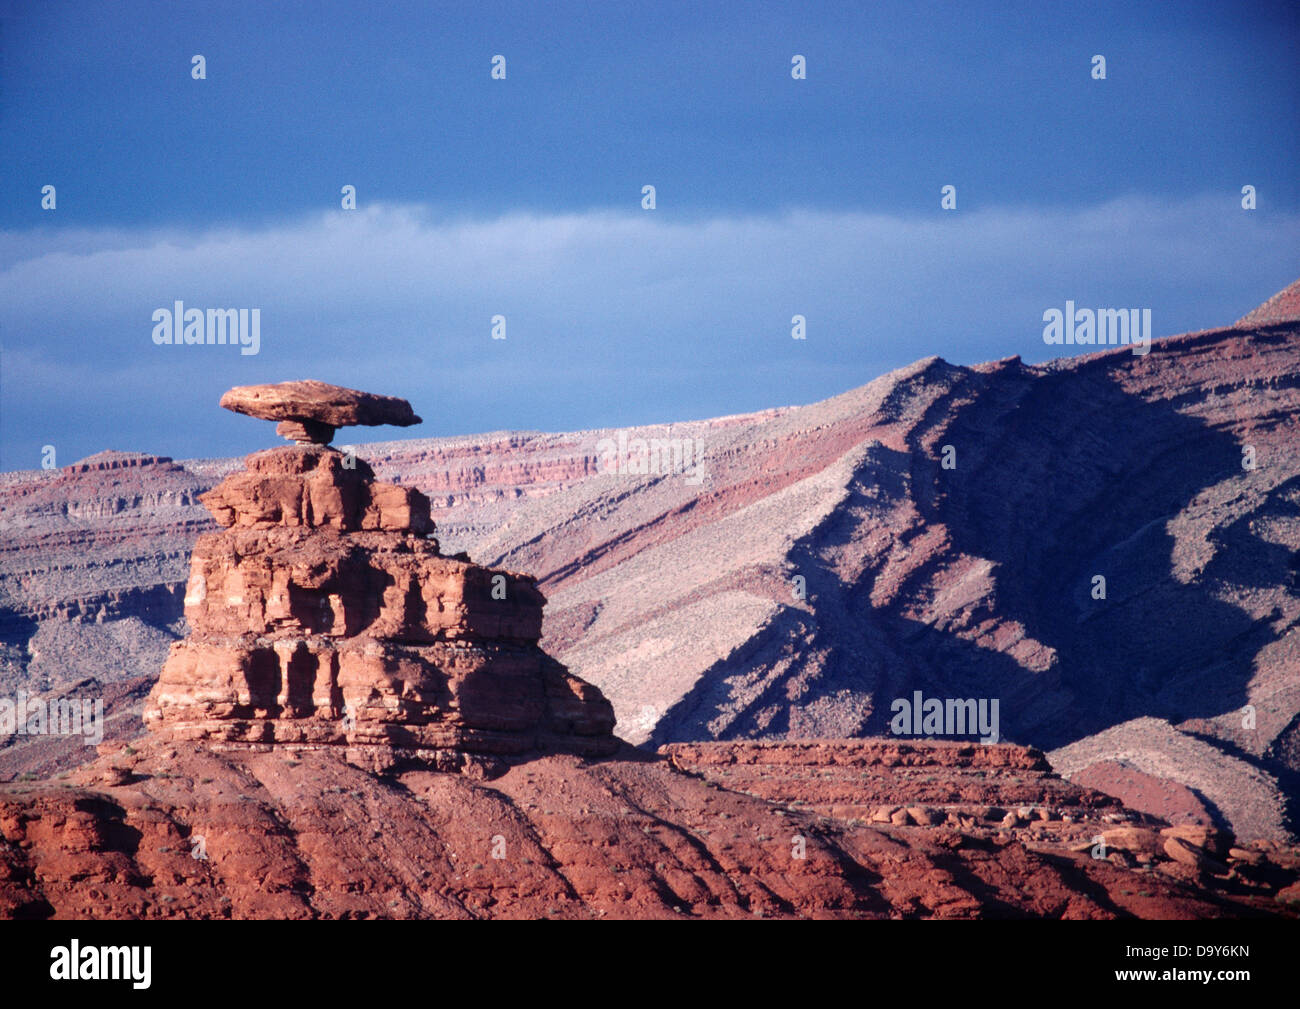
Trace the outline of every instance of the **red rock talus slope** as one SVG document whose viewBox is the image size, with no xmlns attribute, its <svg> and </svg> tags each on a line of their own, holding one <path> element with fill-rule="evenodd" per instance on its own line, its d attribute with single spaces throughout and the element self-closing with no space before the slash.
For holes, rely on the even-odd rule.
<svg viewBox="0 0 1300 1009">
<path fill-rule="evenodd" d="M 999 699 L 1001 738 L 1043 747 L 1081 774 L 1145 775 L 1187 789 L 1212 818 L 1247 836 L 1289 837 L 1300 757 L 1300 421 L 1300 325 L 1281 297 L 1237 326 L 1160 340 L 1141 358 L 1125 348 L 1029 367 L 1015 358 L 967 369 L 930 358 L 821 404 L 656 428 L 386 442 L 359 449 L 384 480 L 418 487 L 430 496 L 446 550 L 467 549 L 482 563 L 535 573 L 550 602 L 542 645 L 611 698 L 623 737 L 637 742 L 739 737 L 888 735 L 892 701 L 921 689 L 926 697 Z M 20 503 L 38 478 L 14 478 L 0 488 L 0 521 L 24 515 L 22 577 L 0 576 L 23 615 L 79 586 L 101 585 L 109 572 L 88 555 L 58 574 L 27 547 L 38 528 L 54 538 L 73 534 L 68 520 L 24 512 Z M 144 589 L 157 586 L 155 551 L 184 551 L 193 541 L 177 510 L 169 528 L 111 569 Z M 29 639 L 54 636 L 52 618 L 27 616 L 11 640 L 13 669 L 30 672 Z M 75 625 L 75 636 L 109 633 L 105 625 Z M 114 675 L 90 663 L 81 674 Z M 945 445 L 956 468 L 942 468 Z"/>
<path fill-rule="evenodd" d="M 1039 756 L 1009 747 L 988 748 L 976 769 L 947 751 L 927 767 L 924 745 L 901 755 L 833 745 L 764 754 L 725 743 L 674 751 L 670 762 L 635 754 L 593 763 L 571 756 L 549 756 L 516 765 L 491 781 L 418 769 L 380 778 L 325 751 L 215 752 L 195 743 L 166 744 L 151 736 L 132 749 L 117 749 L 60 782 L 0 785 L 0 917 L 286 918 L 683 917 L 1193 917 L 1295 914 L 1296 853 L 1265 844 L 1236 848 L 1220 834 L 1162 835 L 1109 800 L 1045 776 Z M 904 809 L 896 822 L 869 824 L 820 812 L 828 804 L 857 809 L 886 798 L 910 771 L 932 786 L 918 817 L 935 816 L 936 826 L 919 826 Z M 1072 826 L 1064 818 L 1077 817 L 1076 829 L 1106 833 L 1107 858 L 1070 851 L 1052 839 Z M 1009 789 L 1037 801 L 1052 820 L 979 806 L 979 801 L 1002 801 L 999 780 Z M 951 824 L 940 807 L 965 789 Z M 804 796 L 799 806 L 747 793 Z"/>
<path fill-rule="evenodd" d="M 958 849 L 969 843 L 1014 841 L 1040 853 L 1079 852 L 1143 874 L 1158 873 L 1203 886 L 1223 895 L 1249 896 L 1256 906 L 1269 907 L 1269 899 L 1288 907 L 1300 894 L 1295 882 L 1300 863 L 1300 848 L 1271 841 L 1237 842 L 1230 832 L 1182 815 L 1154 816 L 1125 807 L 1116 797 L 1065 781 L 1054 773 L 1041 751 L 1005 744 L 989 745 L 869 739 L 733 743 L 676 743 L 659 749 L 675 768 L 704 777 L 729 789 L 853 823 L 921 827 Z M 1124 782 L 1141 797 L 1152 782 Z M 958 831 L 957 840 L 944 832 Z"/>
</svg>

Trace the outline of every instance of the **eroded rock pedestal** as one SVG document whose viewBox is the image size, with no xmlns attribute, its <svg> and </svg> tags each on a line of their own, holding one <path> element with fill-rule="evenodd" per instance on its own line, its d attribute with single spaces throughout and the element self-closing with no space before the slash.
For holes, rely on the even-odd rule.
<svg viewBox="0 0 1300 1009">
<path fill-rule="evenodd" d="M 211 747 L 343 747 L 349 760 L 375 770 L 414 759 L 447 770 L 482 768 L 492 760 L 548 751 L 602 756 L 617 749 L 612 708 L 597 688 L 574 676 L 538 647 L 545 599 L 530 577 L 486 568 L 439 553 L 426 497 L 416 489 L 376 482 L 367 464 L 318 443 L 269 449 L 247 457 L 248 471 L 233 475 L 201 498 L 225 531 L 200 537 L 194 549 L 185 603 L 190 635 L 173 647 L 146 705 L 145 722 L 154 732 L 176 740 L 205 740 Z"/>
</svg>

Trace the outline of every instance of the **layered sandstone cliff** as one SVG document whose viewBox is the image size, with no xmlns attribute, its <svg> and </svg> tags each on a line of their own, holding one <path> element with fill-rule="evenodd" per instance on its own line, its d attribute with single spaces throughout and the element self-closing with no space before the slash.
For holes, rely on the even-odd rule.
<svg viewBox="0 0 1300 1009">
<path fill-rule="evenodd" d="M 168 742 L 151 735 L 129 747 L 118 743 L 62 781 L 0 784 L 0 918 L 602 918 L 1126 918 L 1297 917 L 1300 852 L 1268 842 L 1237 842 L 1221 832 L 1186 824 L 1169 829 L 1045 771 L 1042 754 L 1017 747 L 871 741 L 677 744 L 660 759 L 627 753 L 599 762 L 559 754 L 513 764 L 490 781 L 408 767 L 380 777 L 321 751 L 215 751 L 206 743 Z"/>
</svg>

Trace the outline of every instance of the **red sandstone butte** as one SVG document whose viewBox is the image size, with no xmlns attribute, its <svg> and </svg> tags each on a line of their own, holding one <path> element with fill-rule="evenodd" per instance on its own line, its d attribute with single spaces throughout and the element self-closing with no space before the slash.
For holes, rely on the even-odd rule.
<svg viewBox="0 0 1300 1009">
<path fill-rule="evenodd" d="M 203 742 L 215 748 L 282 746 L 339 749 L 356 762 L 379 767 L 412 760 L 443 768 L 481 768 L 493 759 L 537 752 L 613 753 L 613 710 L 597 689 L 575 677 L 538 647 L 545 599 L 531 578 L 440 555 L 426 496 L 417 490 L 376 481 L 368 464 L 321 445 L 300 445 L 253 453 L 247 466 L 201 497 L 224 531 L 201 536 L 194 547 L 184 605 L 190 635 L 174 645 L 144 708 L 144 723 L 162 738 Z"/>
</svg>

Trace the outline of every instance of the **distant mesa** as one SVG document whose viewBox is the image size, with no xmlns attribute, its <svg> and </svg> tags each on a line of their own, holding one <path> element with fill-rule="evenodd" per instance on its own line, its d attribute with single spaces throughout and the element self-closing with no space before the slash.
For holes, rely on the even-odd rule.
<svg viewBox="0 0 1300 1009">
<path fill-rule="evenodd" d="M 277 434 L 299 444 L 330 444 L 337 428 L 345 426 L 414 425 L 423 422 L 405 399 L 364 392 L 313 380 L 300 380 L 280 383 L 234 387 L 225 393 L 219 403 L 223 408 L 257 418 L 278 421 Z"/>
<path fill-rule="evenodd" d="M 61 468 L 61 472 L 69 474 L 77 474 L 104 471 L 133 469 L 174 463 L 171 457 L 138 452 L 128 452 L 113 450 L 104 450 Z"/>
</svg>

